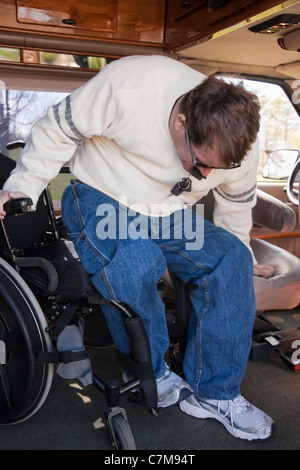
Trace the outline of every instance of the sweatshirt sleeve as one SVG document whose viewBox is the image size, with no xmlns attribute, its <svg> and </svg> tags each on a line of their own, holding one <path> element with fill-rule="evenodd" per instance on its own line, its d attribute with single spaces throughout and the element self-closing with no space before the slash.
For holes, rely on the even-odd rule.
<svg viewBox="0 0 300 470">
<path fill-rule="evenodd" d="M 240 169 L 226 170 L 228 173 L 228 180 L 214 189 L 215 204 L 213 216 L 215 225 L 219 226 L 236 235 L 248 248 L 251 252 L 255 263 L 256 261 L 250 245 L 250 233 L 252 226 L 252 209 L 256 203 L 256 184 L 259 153 L 257 141 L 245 158 Z"/>
<path fill-rule="evenodd" d="M 70 160 L 80 142 L 95 135 L 101 135 L 112 123 L 115 112 L 115 106 L 109 74 L 109 67 L 104 67 L 94 78 L 65 98 L 58 104 L 50 107 L 46 115 L 34 124 L 25 147 L 20 154 L 15 168 L 4 185 L 3 189 L 15 191 L 21 191 L 33 199 L 35 205 L 42 191 L 47 185 L 59 172 L 62 165 Z"/>
</svg>

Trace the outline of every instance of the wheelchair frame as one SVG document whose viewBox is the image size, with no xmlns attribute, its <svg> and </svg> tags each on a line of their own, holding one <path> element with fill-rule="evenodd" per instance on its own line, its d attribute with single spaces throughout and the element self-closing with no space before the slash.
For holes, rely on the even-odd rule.
<svg viewBox="0 0 300 470">
<path fill-rule="evenodd" d="M 0 424 L 16 424 L 29 418 L 42 406 L 50 390 L 55 366 L 62 359 L 55 348 L 56 339 L 58 332 L 56 327 L 59 318 L 60 329 L 68 324 L 75 314 L 81 316 L 86 313 L 86 306 L 82 308 L 76 305 L 68 309 L 66 304 L 62 306 L 54 322 L 37 299 L 29 286 L 22 277 L 22 266 L 38 267 L 46 273 L 50 289 L 55 290 L 57 280 L 51 262 L 38 256 L 26 258 L 20 249 L 12 247 L 4 224 L 1 220 L 0 241 L 0 284 L 3 288 L 0 297 L 0 339 L 7 345 L 7 362 L 0 365 Z M 117 380 L 105 381 L 93 373 L 93 385 L 106 397 L 106 407 L 104 411 L 104 417 L 110 435 L 113 449 L 136 450 L 135 442 L 125 411 L 120 405 L 120 396 L 140 386 L 141 392 L 137 402 L 142 401 L 144 407 L 149 409 L 152 415 L 158 416 L 156 383 L 153 371 L 148 338 L 140 318 L 125 305 L 112 301 L 111 303 L 122 315 L 131 346 L 132 357 L 124 356 L 118 351 L 118 359 L 121 365 L 128 370 L 134 378 L 121 386 Z M 187 322 L 187 294 L 186 287 L 175 275 L 172 281 L 176 284 L 175 293 L 175 313 L 168 325 L 171 340 L 170 349 L 170 367 L 178 373 L 181 373 L 181 351 L 178 345 L 178 337 L 185 338 Z M 24 335 L 27 349 L 26 357 L 30 358 L 31 369 L 28 367 L 30 373 L 26 385 L 20 388 L 22 393 L 26 387 L 28 406 L 19 403 L 20 397 L 15 395 L 11 388 L 18 388 L 13 367 L 18 368 L 12 359 L 17 362 L 18 346 L 13 344 L 14 329 L 17 329 L 17 336 Z M 61 233 L 62 223 L 55 215 L 50 192 L 47 187 L 42 196 L 48 212 L 50 230 L 42 242 L 43 247 L 62 239 Z M 13 201 L 18 207 L 11 209 L 12 213 L 19 214 L 10 217 L 26 217 L 27 204 L 31 201 Z M 18 319 L 7 325 L 7 316 L 3 310 L 3 295 L 7 296 L 6 303 L 10 305 L 9 312 Z M 16 292 L 21 292 L 24 305 L 15 302 L 7 292 L 13 285 Z M 56 296 L 54 291 L 49 301 L 57 307 Z M 107 301 L 98 294 L 99 305 Z M 33 338 L 33 328 L 38 339 Z M 5 277 L 7 286 L 2 285 Z M 26 379 L 22 376 L 19 381 Z M 47 309 L 51 312 L 51 307 Z"/>
</svg>

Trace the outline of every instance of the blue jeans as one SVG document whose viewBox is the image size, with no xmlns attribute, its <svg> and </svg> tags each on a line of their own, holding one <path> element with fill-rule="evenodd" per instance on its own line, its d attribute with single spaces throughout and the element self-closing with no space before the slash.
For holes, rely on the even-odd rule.
<svg viewBox="0 0 300 470">
<path fill-rule="evenodd" d="M 191 304 L 187 346 L 184 358 L 184 374 L 196 397 L 219 399 L 231 399 L 240 393 L 240 384 L 244 375 L 250 349 L 255 310 L 255 302 L 253 286 L 253 261 L 248 248 L 233 235 L 200 217 L 196 212 L 189 210 L 188 216 L 194 226 L 204 230 L 204 245 L 200 248 L 198 243 L 187 245 L 190 240 L 191 227 L 187 236 L 184 230 L 178 230 L 178 216 L 187 213 L 181 210 L 170 217 L 152 218 L 133 213 L 106 195 L 84 184 L 76 183 L 66 188 L 62 201 L 62 218 L 84 267 L 91 275 L 92 282 L 104 298 L 124 302 L 141 317 L 149 338 L 153 367 L 156 378 L 161 377 L 165 371 L 164 357 L 169 345 L 164 305 L 157 291 L 157 283 L 164 273 L 168 265 L 185 283 L 192 282 L 194 286 L 190 296 Z M 107 323 L 117 348 L 125 354 L 130 354 L 130 346 L 120 313 L 113 307 L 105 305 L 103 309 Z"/>
</svg>

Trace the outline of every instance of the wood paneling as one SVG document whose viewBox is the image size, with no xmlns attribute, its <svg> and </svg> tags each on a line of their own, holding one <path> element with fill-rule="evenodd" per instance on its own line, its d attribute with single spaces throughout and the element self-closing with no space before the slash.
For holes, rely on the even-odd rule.
<svg viewBox="0 0 300 470">
<path fill-rule="evenodd" d="M 131 44 L 140 44 L 152 46 L 163 46 L 164 40 L 165 6 L 165 0 L 107 0 L 103 1 L 95 0 L 14 0 L 1 0 L 1 12 L 0 31 L 10 31 L 59 37 L 74 38 L 78 39 Z"/>
<path fill-rule="evenodd" d="M 117 0 L 106 0 L 100 3 L 96 0 L 75 1 L 73 0 L 51 0 L 51 2 L 44 0 L 16 0 L 17 10 L 17 20 L 22 23 L 39 24 L 46 26 L 56 26 L 81 28 L 89 30 L 116 32 L 117 26 L 117 8 L 118 4 Z"/>
<path fill-rule="evenodd" d="M 195 5 L 195 2 L 191 2 L 195 8 L 191 9 L 191 14 L 187 14 L 175 17 L 173 12 L 177 10 L 184 10 L 183 0 L 168 0 L 168 4 L 166 21 L 165 42 L 167 50 L 179 50 L 189 45 L 208 40 L 214 33 L 232 26 L 277 5 L 282 3 L 277 0 L 244 0 L 229 0 L 220 4 L 218 8 L 212 9 L 209 4 L 208 0 Z"/>
</svg>

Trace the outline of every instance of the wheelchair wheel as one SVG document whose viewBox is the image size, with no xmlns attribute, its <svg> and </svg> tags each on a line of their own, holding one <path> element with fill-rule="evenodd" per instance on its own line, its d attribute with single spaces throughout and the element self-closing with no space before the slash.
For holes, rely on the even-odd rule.
<svg viewBox="0 0 300 470">
<path fill-rule="evenodd" d="M 117 449 L 115 450 L 136 450 L 136 447 L 134 438 L 128 423 L 122 415 L 118 414 L 113 416 L 111 422 L 116 439 Z"/>
<path fill-rule="evenodd" d="M 40 352 L 52 352 L 52 343 L 46 331 L 47 324 L 42 311 L 34 295 L 22 278 L 7 262 L 0 258 L 0 349 L 1 353 L 0 360 L 0 424 L 15 424 L 31 417 L 43 404 L 50 390 L 54 369 L 53 364 L 39 363 L 36 356 Z"/>
</svg>

